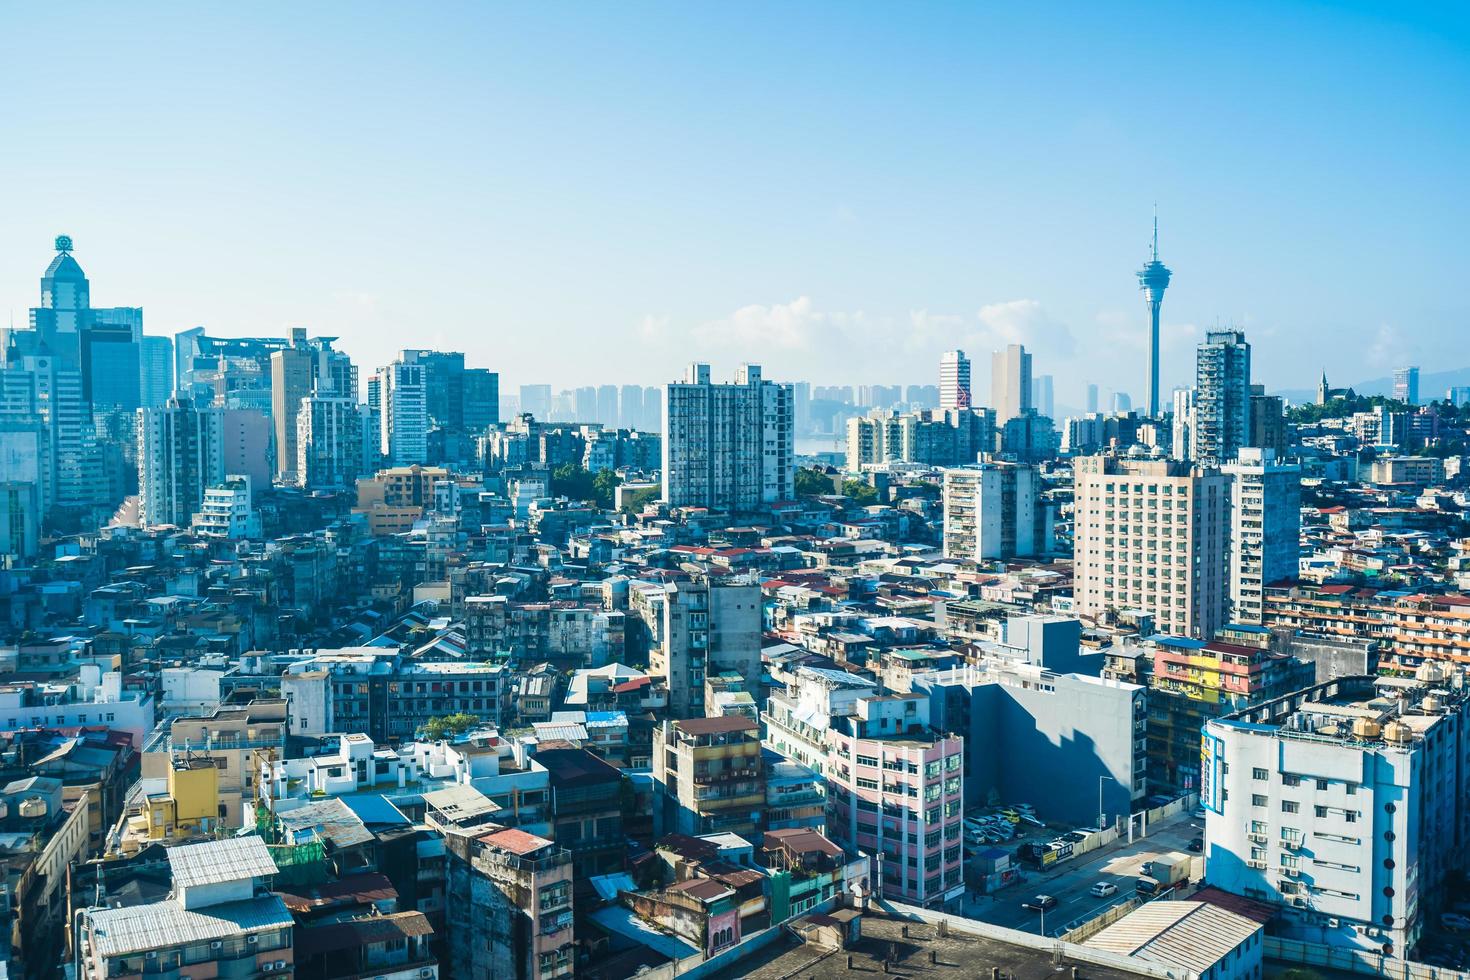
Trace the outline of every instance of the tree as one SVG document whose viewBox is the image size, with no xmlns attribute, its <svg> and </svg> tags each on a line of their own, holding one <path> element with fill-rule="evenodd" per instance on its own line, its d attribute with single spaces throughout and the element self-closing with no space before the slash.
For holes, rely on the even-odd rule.
<svg viewBox="0 0 1470 980">
<path fill-rule="evenodd" d="M 459 735 L 476 727 L 481 723 L 481 718 L 467 713 L 453 713 L 448 715 L 431 717 L 420 729 L 421 736 L 431 742 Z"/>
<path fill-rule="evenodd" d="M 800 468 L 795 472 L 794 488 L 797 496 L 815 496 L 833 493 L 833 482 L 830 476 L 819 468 Z"/>
<path fill-rule="evenodd" d="M 570 462 L 557 467 L 551 474 L 550 491 L 553 496 L 563 496 L 571 500 L 586 501 L 595 501 L 594 477 L 590 472 L 577 463 Z"/>
<path fill-rule="evenodd" d="M 878 490 L 862 480 L 848 479 L 842 484 L 842 493 L 860 506 L 867 506 L 878 503 Z"/>
<path fill-rule="evenodd" d="M 613 470 L 601 470 L 593 478 L 592 483 L 594 499 L 600 508 L 612 508 L 615 497 L 615 490 L 622 483 L 622 479 Z"/>
</svg>

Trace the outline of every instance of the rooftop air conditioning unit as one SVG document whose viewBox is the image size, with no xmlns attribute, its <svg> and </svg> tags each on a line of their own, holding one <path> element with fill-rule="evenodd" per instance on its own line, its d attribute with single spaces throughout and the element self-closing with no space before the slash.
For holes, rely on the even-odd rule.
<svg viewBox="0 0 1470 980">
<path fill-rule="evenodd" d="M 1328 928 L 1338 928 L 1340 924 L 1340 920 L 1334 916 L 1326 920 L 1326 924 Z"/>
<path fill-rule="evenodd" d="M 252 945 L 256 944 L 258 941 L 258 936 L 253 934 L 246 937 L 246 943 Z"/>
<path fill-rule="evenodd" d="M 223 942 L 219 940 L 211 941 L 210 948 L 213 950 L 218 950 L 223 948 Z"/>
<path fill-rule="evenodd" d="M 1300 873 L 1298 869 L 1294 868 L 1283 868 L 1282 870 L 1285 875 L 1292 878 L 1296 878 Z"/>
<path fill-rule="evenodd" d="M 277 970 L 284 970 L 287 965 L 286 961 L 282 960 L 274 961 L 274 968 Z"/>
</svg>

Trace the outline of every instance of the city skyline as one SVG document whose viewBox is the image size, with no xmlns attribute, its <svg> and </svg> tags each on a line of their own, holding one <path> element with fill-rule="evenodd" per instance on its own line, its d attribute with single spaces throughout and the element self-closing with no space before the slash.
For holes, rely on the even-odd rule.
<svg viewBox="0 0 1470 980">
<path fill-rule="evenodd" d="M 1133 274 L 1147 254 L 1150 208 L 1158 201 L 1172 283 L 1163 318 L 1161 395 L 1191 378 L 1194 346 L 1217 324 L 1246 330 L 1260 354 L 1260 380 L 1272 389 L 1309 389 L 1320 371 L 1346 385 L 1413 363 L 1458 365 L 1455 337 L 1467 309 L 1449 285 L 1464 262 L 1463 202 L 1449 193 L 1464 143 L 1463 25 L 1376 12 L 1286 7 L 1216 24 L 1200 13 L 1170 27 L 1174 46 L 1136 35 L 1110 10 L 1057 20 L 989 12 L 782 11 L 757 26 L 720 12 L 657 8 L 656 29 L 605 11 L 570 22 L 531 10 L 470 11 L 452 24 L 376 10 L 358 32 L 329 32 L 322 10 L 282 22 L 206 11 L 187 22 L 102 10 L 66 28 L 76 64 L 58 76 L 40 61 L 63 13 L 25 10 L 12 16 L 15 51 L 0 73 L 16 89 L 45 74 L 49 85 L 16 105 L 8 172 L 31 192 L 17 200 L 0 253 L 0 300 L 18 323 L 35 300 L 35 275 L 55 234 L 72 234 L 100 304 L 142 305 L 150 333 L 285 334 L 292 325 L 333 336 L 364 366 L 388 364 L 407 325 L 420 345 L 462 351 L 515 385 L 549 380 L 566 387 L 619 379 L 666 384 L 690 361 L 759 361 L 773 378 L 824 383 L 933 382 L 939 353 L 958 347 L 977 355 L 1021 341 L 1056 382 L 1058 406 L 1081 406 L 1087 383 L 1103 383 L 1143 406 L 1147 316 Z M 1056 60 L 1109 66 L 1033 77 L 1020 52 L 1044 39 Z M 1236 44 L 1248 42 L 1262 55 L 1249 77 L 1220 83 Z M 560 350 L 601 340 L 596 358 L 567 360 Z M 1141 128 L 1125 112 L 1150 99 L 1159 111 Z M 1304 54 L 1291 38 L 1309 32 L 1318 42 Z M 197 86 L 173 83 L 196 68 Z"/>
</svg>

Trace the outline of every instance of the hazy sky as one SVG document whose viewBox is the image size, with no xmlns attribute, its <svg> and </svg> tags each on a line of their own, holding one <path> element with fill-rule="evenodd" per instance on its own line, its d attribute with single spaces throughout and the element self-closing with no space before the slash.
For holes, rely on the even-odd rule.
<svg viewBox="0 0 1470 980">
<path fill-rule="evenodd" d="M 1176 275 L 1165 301 L 1165 390 L 1191 373 L 1193 343 L 1215 322 L 1243 327 L 1254 345 L 1257 379 L 1275 387 L 1311 387 L 1320 367 L 1345 384 L 1414 361 L 1431 370 L 1469 365 L 1466 272 L 1470 267 L 1470 25 L 1455 10 L 1403 12 L 1400 5 L 1063 5 L 1011 15 L 964 4 L 179 4 L 7 4 L 0 17 L 0 301 L 22 323 L 57 233 L 72 234 L 97 305 L 143 305 L 148 332 L 280 333 L 292 324 L 333 335 L 366 368 L 405 345 L 464 349 L 471 362 L 501 370 L 503 383 L 662 382 L 696 358 L 728 377 L 741 359 L 763 362 L 770 377 L 821 383 L 934 382 L 939 351 L 961 345 L 979 359 L 1010 338 L 1026 342 L 1064 405 L 1079 405 L 1087 380 L 1141 397 L 1145 318 L 1134 274 L 1146 257 L 1153 203 L 1160 208 L 1162 257 Z"/>
</svg>

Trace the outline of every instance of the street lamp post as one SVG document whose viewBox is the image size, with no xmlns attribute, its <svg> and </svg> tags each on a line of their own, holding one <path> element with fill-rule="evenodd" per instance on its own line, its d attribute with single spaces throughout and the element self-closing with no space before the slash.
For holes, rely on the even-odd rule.
<svg viewBox="0 0 1470 980">
<path fill-rule="evenodd" d="M 1099 777 L 1099 829 L 1105 829 L 1105 815 L 1103 800 L 1103 787 L 1105 781 L 1112 781 L 1116 783 L 1118 781 L 1111 776 L 1103 775 Z"/>
</svg>

